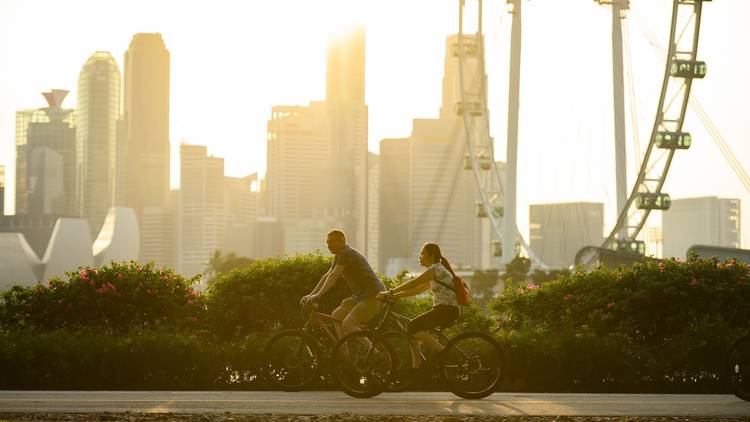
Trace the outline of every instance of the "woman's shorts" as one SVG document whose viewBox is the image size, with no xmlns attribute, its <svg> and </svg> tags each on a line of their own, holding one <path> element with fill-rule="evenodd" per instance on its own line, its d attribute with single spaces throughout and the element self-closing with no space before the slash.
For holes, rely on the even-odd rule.
<svg viewBox="0 0 750 422">
<path fill-rule="evenodd" d="M 446 327 L 451 325 L 459 318 L 459 311 L 458 307 L 447 305 L 437 305 L 430 310 L 416 317 L 409 322 L 407 326 L 407 333 L 411 335 L 420 331 L 424 331 L 438 327 Z"/>
</svg>

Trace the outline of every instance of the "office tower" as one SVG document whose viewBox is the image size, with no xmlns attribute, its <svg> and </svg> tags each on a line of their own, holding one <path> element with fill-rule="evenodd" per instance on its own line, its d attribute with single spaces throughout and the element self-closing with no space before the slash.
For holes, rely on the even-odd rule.
<svg viewBox="0 0 750 422">
<path fill-rule="evenodd" d="M 227 215 L 227 233 L 224 243 L 224 253 L 234 253 L 239 256 L 252 257 L 254 252 L 254 228 L 257 218 L 258 199 L 257 184 L 257 172 L 241 178 L 225 176 L 225 200 Z"/>
<path fill-rule="evenodd" d="M 225 206 L 224 159 L 207 155 L 206 146 L 182 144 L 180 148 L 180 201 L 178 213 L 178 271 L 188 277 L 204 273 L 208 260 L 215 250 L 222 250 L 226 234 L 227 220 Z"/>
<path fill-rule="evenodd" d="M 169 116 L 170 108 L 170 55 L 160 33 L 139 33 L 134 35 L 124 58 L 124 108 L 123 113 L 124 131 L 127 141 L 127 159 L 124 204 L 134 209 L 139 217 L 143 207 L 165 206 L 170 187 Z"/>
<path fill-rule="evenodd" d="M 78 216 L 78 205 L 76 199 L 76 132 L 74 124 L 74 110 L 61 108 L 68 91 L 55 89 L 43 94 L 47 101 L 49 107 L 18 111 L 16 115 L 16 215 L 49 215 Z"/>
<path fill-rule="evenodd" d="M 741 237 L 740 212 L 740 199 L 712 197 L 704 197 L 677 199 L 673 199 L 669 210 L 662 213 L 663 257 L 679 257 L 686 258 L 686 252 L 692 245 L 702 245 L 740 248 Z"/>
<path fill-rule="evenodd" d="M 380 240 L 379 233 L 380 229 L 379 210 L 379 156 L 373 153 L 369 153 L 368 173 L 367 181 L 368 185 L 367 190 L 367 213 L 366 217 L 367 227 L 366 247 L 368 262 L 376 269 L 380 259 L 380 246 L 379 244 Z"/>
<path fill-rule="evenodd" d="M 457 35 L 447 37 L 445 47 L 444 74 L 442 86 L 442 102 L 438 119 L 414 119 L 411 134 L 408 140 L 386 141 L 386 149 L 381 152 L 382 179 L 381 212 L 381 254 L 391 254 L 381 259 L 387 268 L 398 270 L 387 261 L 404 264 L 415 270 L 418 255 L 422 245 L 427 242 L 439 243 L 442 253 L 457 267 L 486 268 L 493 264 L 489 260 L 490 239 L 488 222 L 474 214 L 479 197 L 473 173 L 465 167 L 467 123 L 472 139 L 487 135 L 483 115 L 475 113 L 481 109 L 461 107 L 462 100 Z M 479 64 L 475 37 L 466 34 L 463 41 L 466 46 L 473 45 L 475 50 L 466 47 L 464 90 L 468 92 L 466 101 L 478 101 L 481 86 L 474 75 Z M 397 168 L 399 159 L 408 164 L 408 171 Z M 400 229 L 390 229 L 391 221 L 396 221 Z M 400 233 L 390 239 L 386 231 Z M 407 210 L 399 212 L 398 208 L 401 201 Z M 485 156 L 492 156 L 492 151 L 486 151 Z"/>
<path fill-rule="evenodd" d="M 5 202 L 5 166 L 0 165 L 0 216 L 6 215 L 5 214 L 4 206 Z"/>
<path fill-rule="evenodd" d="M 179 203 L 179 190 L 171 190 L 169 194 L 165 205 L 151 207 L 147 206 L 142 209 L 139 225 L 141 229 L 140 240 L 140 256 L 142 261 L 153 261 L 157 267 L 177 268 L 177 244 L 178 217 L 177 210 Z"/>
<path fill-rule="evenodd" d="M 579 250 L 585 246 L 600 246 L 603 241 L 603 203 L 575 202 L 570 203 L 536 204 L 529 207 L 530 246 L 538 255 L 543 262 L 553 269 L 567 268 L 574 263 L 575 256 Z"/>
<path fill-rule="evenodd" d="M 120 113 L 120 72 L 117 64 L 109 52 L 100 51 L 93 54 L 85 63 L 79 75 L 78 86 L 78 104 L 75 112 L 76 132 L 77 189 L 80 215 L 88 220 L 93 238 L 99 233 L 110 206 L 116 203 L 116 171 L 118 158 L 118 120 Z"/>
<path fill-rule="evenodd" d="M 363 29 L 356 29 L 332 41 L 328 49 L 326 99 L 322 102 L 312 102 L 307 106 L 277 106 L 272 109 L 272 117 L 268 124 L 268 162 L 267 167 L 268 215 L 277 218 L 284 228 L 286 252 L 307 252 L 324 246 L 325 233 L 334 228 L 344 229 L 348 242 L 366 255 L 375 254 L 375 250 L 369 251 L 378 240 L 368 241 L 368 235 L 373 229 L 369 222 L 368 177 L 371 173 L 369 153 L 367 149 L 368 112 L 364 100 L 365 37 Z"/>
<path fill-rule="evenodd" d="M 379 230 L 379 257 L 377 268 L 382 273 L 386 273 L 389 260 L 407 260 L 411 255 L 409 248 L 409 213 L 410 171 L 409 138 L 400 139 L 383 139 L 380 143 L 379 168 L 378 210 Z"/>
<path fill-rule="evenodd" d="M 321 163 L 329 158 L 329 128 L 325 103 L 321 102 L 312 102 L 308 107 L 298 106 L 277 106 L 272 108 L 272 116 L 268 123 L 267 158 L 267 173 L 266 177 L 268 197 L 267 205 L 268 216 L 275 217 L 284 227 L 284 248 L 289 253 L 306 252 L 323 247 L 327 224 L 338 225 L 325 211 L 327 206 L 325 192 L 331 190 L 346 189 L 346 180 L 342 181 L 343 186 L 327 184 L 327 179 L 322 174 Z"/>
<path fill-rule="evenodd" d="M 355 28 L 334 39 L 329 46 L 327 65 L 326 103 L 330 125 L 329 156 L 323 163 L 322 178 L 326 187 L 318 195 L 324 199 L 325 214 L 337 217 L 339 221 L 338 225 L 347 232 L 349 243 L 367 256 L 376 251 L 369 251 L 368 232 L 368 177 L 369 173 L 368 130 L 368 109 L 365 103 L 365 34 L 363 28 Z"/>
</svg>

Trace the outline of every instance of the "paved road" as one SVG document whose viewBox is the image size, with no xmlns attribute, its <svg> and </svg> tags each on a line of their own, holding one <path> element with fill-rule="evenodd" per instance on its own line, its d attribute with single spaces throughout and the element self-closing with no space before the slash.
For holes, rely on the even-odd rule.
<svg viewBox="0 0 750 422">
<path fill-rule="evenodd" d="M 491 415 L 506 416 L 521 415 L 544 416 L 564 415 L 569 416 L 708 416 L 713 417 L 750 416 L 750 404 L 729 395 L 640 395 L 618 394 L 543 394 L 497 393 L 483 400 L 462 400 L 448 393 L 386 393 L 372 399 L 355 399 L 338 392 L 307 392 L 293 393 L 271 392 L 199 392 L 39 391 L 0 391 L 0 412 L 22 413 L 27 412 L 64 413 L 113 412 L 150 412 L 205 413 L 227 412 L 253 414 L 264 413 L 287 414 L 338 414 L 343 413 L 393 415 Z"/>
</svg>

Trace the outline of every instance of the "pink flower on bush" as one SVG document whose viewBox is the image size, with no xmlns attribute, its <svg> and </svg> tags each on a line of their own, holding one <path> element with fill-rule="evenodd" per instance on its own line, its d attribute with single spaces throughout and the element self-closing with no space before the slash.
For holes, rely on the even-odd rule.
<svg viewBox="0 0 750 422">
<path fill-rule="evenodd" d="M 607 309 L 613 309 L 615 307 L 615 303 L 613 302 L 609 302 L 607 305 Z"/>
<path fill-rule="evenodd" d="M 192 289 L 189 289 L 188 293 L 193 297 L 197 297 L 199 294 L 198 292 Z"/>
<path fill-rule="evenodd" d="M 96 292 L 101 295 L 110 293 L 117 293 L 117 290 L 115 286 L 108 282 L 103 284 L 100 288 L 96 289 Z"/>
<path fill-rule="evenodd" d="M 539 286 L 535 284 L 531 283 L 526 286 L 529 290 L 535 290 L 539 288 Z"/>
<path fill-rule="evenodd" d="M 691 278 L 693 279 L 689 282 L 689 286 L 696 286 L 698 284 L 698 280 L 694 278 Z"/>
<path fill-rule="evenodd" d="M 660 272 L 664 272 L 665 271 L 665 267 L 664 263 L 659 263 L 658 267 Z"/>
</svg>

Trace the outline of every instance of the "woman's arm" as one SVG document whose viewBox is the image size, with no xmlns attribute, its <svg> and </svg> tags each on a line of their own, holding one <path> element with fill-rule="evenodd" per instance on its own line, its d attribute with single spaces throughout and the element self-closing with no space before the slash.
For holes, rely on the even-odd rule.
<svg viewBox="0 0 750 422">
<path fill-rule="evenodd" d="M 405 291 L 401 291 L 393 294 L 393 298 L 398 298 L 418 295 L 423 292 L 430 289 L 430 283 L 425 283 L 413 288 Z"/>
<path fill-rule="evenodd" d="M 410 290 L 425 283 L 429 288 L 429 281 L 431 281 L 434 276 L 434 270 L 430 268 L 426 270 L 421 274 L 417 277 L 402 284 L 403 285 L 398 286 L 391 290 L 391 293 L 394 294 Z"/>
</svg>

